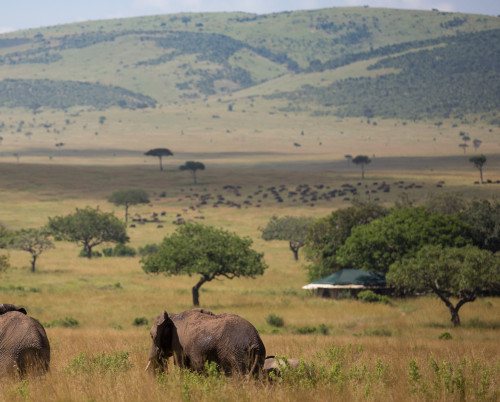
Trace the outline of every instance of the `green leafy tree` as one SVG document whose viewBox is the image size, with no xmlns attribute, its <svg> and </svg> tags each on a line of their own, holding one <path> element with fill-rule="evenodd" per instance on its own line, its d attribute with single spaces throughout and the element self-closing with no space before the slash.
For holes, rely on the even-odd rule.
<svg viewBox="0 0 500 402">
<path fill-rule="evenodd" d="M 340 265 L 354 267 L 372 271 L 387 272 L 390 265 L 406 256 L 412 256 L 425 245 L 430 244 L 454 247 L 459 247 L 471 242 L 471 234 L 470 227 L 455 215 L 443 215 L 431 213 L 424 207 L 393 209 L 389 215 L 353 229 L 351 234 L 337 252 L 337 261 Z"/>
<path fill-rule="evenodd" d="M 183 165 L 178 168 L 183 171 L 190 170 L 192 173 L 193 180 L 194 184 L 197 184 L 196 171 L 199 170 L 203 170 L 205 169 L 205 165 L 203 163 L 194 161 L 188 161 Z"/>
<path fill-rule="evenodd" d="M 360 165 L 361 167 L 361 173 L 362 171 L 361 179 L 364 179 L 364 176 L 365 166 L 371 163 L 371 159 L 368 156 L 364 155 L 358 155 L 352 159 L 352 162 L 357 165 Z"/>
<path fill-rule="evenodd" d="M 21 250 L 29 252 L 32 256 L 31 265 L 31 272 L 35 272 L 36 261 L 43 252 L 48 249 L 55 248 L 50 238 L 50 234 L 46 228 L 37 229 L 33 228 L 29 229 L 22 229 L 14 234 L 12 240 L 12 247 Z"/>
<path fill-rule="evenodd" d="M 461 248 L 449 248 L 433 245 L 427 245 L 418 251 L 415 256 L 407 257 L 391 265 L 387 278 L 388 282 L 395 286 L 417 291 L 430 291 L 435 293 L 447 306 L 451 314 L 451 320 L 454 326 L 460 326 L 459 310 L 465 303 L 473 302 L 480 293 L 489 290 L 500 289 L 500 258 L 485 250 L 481 250 L 474 246 L 469 245 Z M 450 298 L 456 298 L 458 301 L 454 306 Z"/>
<path fill-rule="evenodd" d="M 463 221 L 470 226 L 474 245 L 482 249 L 486 249 L 494 253 L 499 252 L 500 250 L 500 202 L 496 200 L 491 202 L 488 200 L 474 200 L 469 203 L 461 213 L 460 216 Z"/>
<path fill-rule="evenodd" d="M 49 218 L 48 228 L 54 236 L 70 241 L 76 242 L 78 245 L 82 245 L 87 258 L 92 258 L 92 248 L 97 245 L 108 242 L 117 243 L 126 243 L 129 239 L 126 233 L 125 223 L 110 213 L 101 212 L 98 207 L 95 209 L 88 207 L 84 209 L 76 208 L 76 212 L 65 216 L 58 216 Z"/>
<path fill-rule="evenodd" d="M 363 202 L 355 201 L 352 206 L 334 211 L 329 215 L 316 221 L 309 227 L 305 246 L 306 258 L 312 263 L 307 267 L 309 280 L 316 280 L 331 274 L 340 268 L 336 259 L 336 254 L 339 249 L 351 234 L 351 232 L 354 227 L 367 224 L 376 219 L 384 217 L 389 213 L 388 209 L 374 202 Z"/>
<path fill-rule="evenodd" d="M 147 192 L 143 190 L 139 189 L 130 189 L 126 190 L 115 190 L 107 200 L 117 206 L 125 206 L 125 222 L 128 223 L 128 212 L 129 206 L 133 205 L 142 204 L 146 204 L 150 202 Z"/>
<path fill-rule="evenodd" d="M 253 278 L 257 275 L 262 275 L 267 266 L 263 260 L 263 254 L 250 249 L 252 242 L 250 238 L 242 238 L 233 233 L 220 229 L 195 223 L 188 223 L 181 226 L 172 234 L 164 239 L 157 252 L 142 259 L 143 270 L 148 273 L 158 273 L 162 272 L 167 275 L 200 275 L 199 281 L 192 287 L 193 306 L 199 306 L 199 290 L 202 285 L 219 277 L 231 279 L 239 277 L 249 277 Z"/>
<path fill-rule="evenodd" d="M 165 156 L 173 156 L 173 154 L 169 149 L 165 148 L 156 148 L 148 151 L 144 153 L 144 155 L 149 156 L 154 156 L 159 158 L 159 162 L 160 170 L 163 171 L 162 158 Z"/>
<path fill-rule="evenodd" d="M 313 223 L 313 218 L 309 217 L 299 217 L 287 216 L 279 218 L 277 216 L 273 216 L 270 220 L 265 228 L 260 229 L 262 233 L 262 238 L 265 240 L 284 240 L 289 242 L 290 249 L 293 253 L 295 261 L 297 261 L 299 249 L 304 246 L 309 228 Z"/>
<path fill-rule="evenodd" d="M 483 181 L 483 167 L 487 160 L 487 158 L 482 153 L 482 155 L 470 157 L 469 160 L 470 162 L 474 164 L 475 167 L 479 170 L 480 176 L 480 182 L 482 185 Z"/>
</svg>

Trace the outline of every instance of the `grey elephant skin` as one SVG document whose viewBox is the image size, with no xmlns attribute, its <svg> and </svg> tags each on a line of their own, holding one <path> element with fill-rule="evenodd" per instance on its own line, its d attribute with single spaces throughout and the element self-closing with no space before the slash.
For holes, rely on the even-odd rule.
<svg viewBox="0 0 500 402">
<path fill-rule="evenodd" d="M 42 325 L 36 320 L 26 314 L 26 310 L 11 304 L 0 304 L 0 377 L 18 373 L 23 375 L 30 371 L 41 373 L 48 371 L 50 360 L 50 345 L 45 331 Z"/>
<path fill-rule="evenodd" d="M 168 314 L 165 310 L 156 318 L 151 329 L 152 346 L 149 358 L 148 368 L 164 370 L 166 368 L 168 359 L 172 356 L 175 365 L 202 373 L 206 362 L 215 362 L 219 370 L 223 371 L 227 375 L 242 374 L 257 375 L 261 372 L 265 359 L 265 347 L 257 331 L 253 325 L 241 317 L 233 314 L 224 314 L 216 315 L 209 310 L 201 309 L 193 309 L 177 314 Z"/>
</svg>

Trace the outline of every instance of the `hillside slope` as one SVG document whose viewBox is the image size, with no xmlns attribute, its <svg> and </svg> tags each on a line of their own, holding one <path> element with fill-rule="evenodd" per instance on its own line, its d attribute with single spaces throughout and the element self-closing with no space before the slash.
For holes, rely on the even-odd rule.
<svg viewBox="0 0 500 402">
<path fill-rule="evenodd" d="M 500 40 L 500 18 L 450 13 L 362 8 L 332 8 L 320 10 L 257 15 L 238 13 L 214 13 L 170 15 L 80 23 L 11 33 L 0 37 L 0 107 L 24 107 L 35 111 L 83 106 L 101 110 L 111 107 L 127 109 L 148 108 L 175 103 L 192 103 L 212 96 L 227 101 L 246 95 L 254 87 L 252 97 L 271 92 L 275 98 L 281 98 L 294 111 L 305 111 L 311 115 L 332 114 L 343 116 L 390 117 L 409 118 L 462 116 L 469 113 L 486 113 L 490 122 L 496 123 L 494 114 L 500 107 Z M 342 67 L 350 67 L 348 76 Z"/>
</svg>

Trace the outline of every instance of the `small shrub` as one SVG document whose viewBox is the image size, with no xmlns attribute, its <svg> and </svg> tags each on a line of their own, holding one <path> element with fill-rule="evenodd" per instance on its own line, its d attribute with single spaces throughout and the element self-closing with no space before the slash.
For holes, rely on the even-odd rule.
<svg viewBox="0 0 500 402">
<path fill-rule="evenodd" d="M 448 332 L 444 332 L 440 334 L 438 338 L 441 339 L 445 340 L 449 340 L 453 339 L 452 335 Z"/>
<path fill-rule="evenodd" d="M 95 258 L 102 257 L 102 253 L 96 250 L 92 250 L 91 255 L 92 258 Z M 79 254 L 79 257 L 87 257 L 87 253 L 86 253 L 85 249 L 82 249 Z"/>
<path fill-rule="evenodd" d="M 120 243 L 115 246 L 115 247 L 113 251 L 113 256 L 120 257 L 132 257 L 136 255 L 136 251 L 134 248 L 121 243 Z"/>
<path fill-rule="evenodd" d="M 391 303 L 388 297 L 383 295 L 376 294 L 376 293 L 370 290 L 367 290 L 359 292 L 358 297 L 357 295 L 358 299 L 359 300 L 363 302 L 374 303 L 378 303 L 378 302 L 387 304 L 391 304 Z"/>
<path fill-rule="evenodd" d="M 148 325 L 148 319 L 145 317 L 137 317 L 133 320 L 132 325 L 137 326 L 141 326 Z"/>
<path fill-rule="evenodd" d="M 307 326 L 298 327 L 295 332 L 299 334 L 310 334 L 315 333 L 317 332 L 317 328 L 313 326 L 309 326 L 305 325 Z"/>
<path fill-rule="evenodd" d="M 66 317 L 62 319 L 57 319 L 47 324 L 44 325 L 47 327 L 56 327 L 73 328 L 77 327 L 79 324 L 78 320 L 72 317 Z"/>
<path fill-rule="evenodd" d="M 107 257 L 132 257 L 136 255 L 136 250 L 132 247 L 120 243 L 116 245 L 114 249 L 110 247 L 106 248 L 105 247 L 102 251 L 103 255 Z"/>
<path fill-rule="evenodd" d="M 123 351 L 125 352 L 116 352 L 112 354 L 107 354 L 103 352 L 97 355 L 92 355 L 80 352 L 76 358 L 72 359 L 67 368 L 70 373 L 77 374 L 87 373 L 88 374 L 98 373 L 102 374 L 108 372 L 114 373 L 126 371 L 132 367 L 132 365 L 129 361 L 129 352 Z"/>
<path fill-rule="evenodd" d="M 284 319 L 281 317 L 273 313 L 270 313 L 266 318 L 266 322 L 270 325 L 276 327 L 283 327 L 284 325 Z"/>
<path fill-rule="evenodd" d="M 159 247 L 157 244 L 148 244 L 143 247 L 139 247 L 138 250 L 139 255 L 144 257 L 145 256 L 153 255 L 158 251 Z"/>
</svg>

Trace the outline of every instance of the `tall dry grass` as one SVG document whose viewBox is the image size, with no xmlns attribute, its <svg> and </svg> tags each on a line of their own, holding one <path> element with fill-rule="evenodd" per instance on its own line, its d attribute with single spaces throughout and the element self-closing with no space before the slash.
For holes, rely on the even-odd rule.
<svg viewBox="0 0 500 402">
<path fill-rule="evenodd" d="M 161 228 L 151 222 L 127 228 L 134 248 L 159 241 L 177 227 L 171 223 L 180 213 L 187 221 L 203 214 L 203 223 L 222 227 L 253 239 L 255 249 L 264 252 L 269 267 L 261 278 L 212 281 L 201 288 L 201 305 L 217 313 L 230 312 L 241 315 L 254 324 L 262 335 L 268 354 L 302 358 L 309 366 L 308 371 L 290 372 L 274 383 L 220 377 L 211 371 L 206 377 L 173 370 L 166 376 L 156 377 L 144 372 L 149 348 L 148 325 L 133 326 L 135 318 L 146 318 L 149 322 L 163 310 L 178 312 L 191 308 L 191 288 L 198 278 L 184 277 L 147 276 L 141 269 L 140 257 L 87 259 L 78 257 L 79 248 L 73 243 L 56 242 L 56 248 L 40 255 L 34 275 L 29 272 L 29 253 L 8 249 L 12 268 L 1 276 L 0 301 L 26 306 L 30 314 L 45 324 L 52 348 L 51 371 L 43 378 L 1 379 L 0 400 L 108 401 L 205 400 L 260 400 L 269 398 L 281 401 L 310 400 L 494 400 L 499 398 L 500 372 L 500 326 L 498 298 L 481 299 L 465 305 L 461 310 L 462 328 L 453 328 L 446 307 L 437 298 L 397 299 L 390 305 L 366 304 L 353 300 L 331 300 L 318 298 L 300 289 L 306 282 L 303 255 L 297 264 L 285 241 L 262 241 L 259 229 L 274 215 L 307 215 L 319 217 L 350 203 L 341 198 L 316 202 L 314 206 L 287 199 L 281 204 L 266 200 L 259 209 L 255 205 L 240 208 L 196 206 L 194 194 L 204 192 L 223 195 L 229 199 L 239 199 L 223 189 L 226 184 L 241 184 L 241 200 L 261 189 L 284 184 L 290 189 L 301 183 L 328 185 L 338 189 L 344 182 L 357 186 L 359 172 L 346 165 L 333 172 L 320 163 L 297 167 L 291 160 L 271 162 L 268 166 L 249 169 L 247 165 L 224 165 L 208 169 L 200 177 L 201 184 L 193 187 L 189 177 L 173 170 L 158 172 L 155 167 L 121 166 L 62 166 L 2 164 L 0 179 L 0 222 L 9 228 L 38 227 L 46 223 L 48 217 L 72 212 L 76 207 L 95 206 L 123 217 L 123 210 L 108 203 L 105 198 L 116 188 L 145 187 L 152 195 L 152 204 L 132 207 L 130 212 L 148 216 L 153 212 L 166 211 Z M 397 165 L 388 162 L 371 171 L 360 187 L 373 188 L 373 182 L 420 182 L 424 187 L 407 189 L 393 185 L 390 194 L 377 194 L 386 205 L 391 205 L 404 192 L 419 203 L 431 192 L 458 191 L 468 197 L 480 196 L 492 198 L 498 191 L 494 185 L 471 186 L 475 171 L 452 175 L 453 170 L 466 172 L 458 159 L 455 166 L 443 166 L 430 176 L 424 165 L 417 164 L 403 171 L 404 161 Z M 284 327 L 274 327 L 265 320 L 272 313 L 284 319 Z M 72 319 L 79 322 L 73 329 L 59 326 Z M 435 183 L 446 178 L 445 188 L 436 188 Z M 439 339 L 446 331 L 453 339 Z"/>
</svg>

